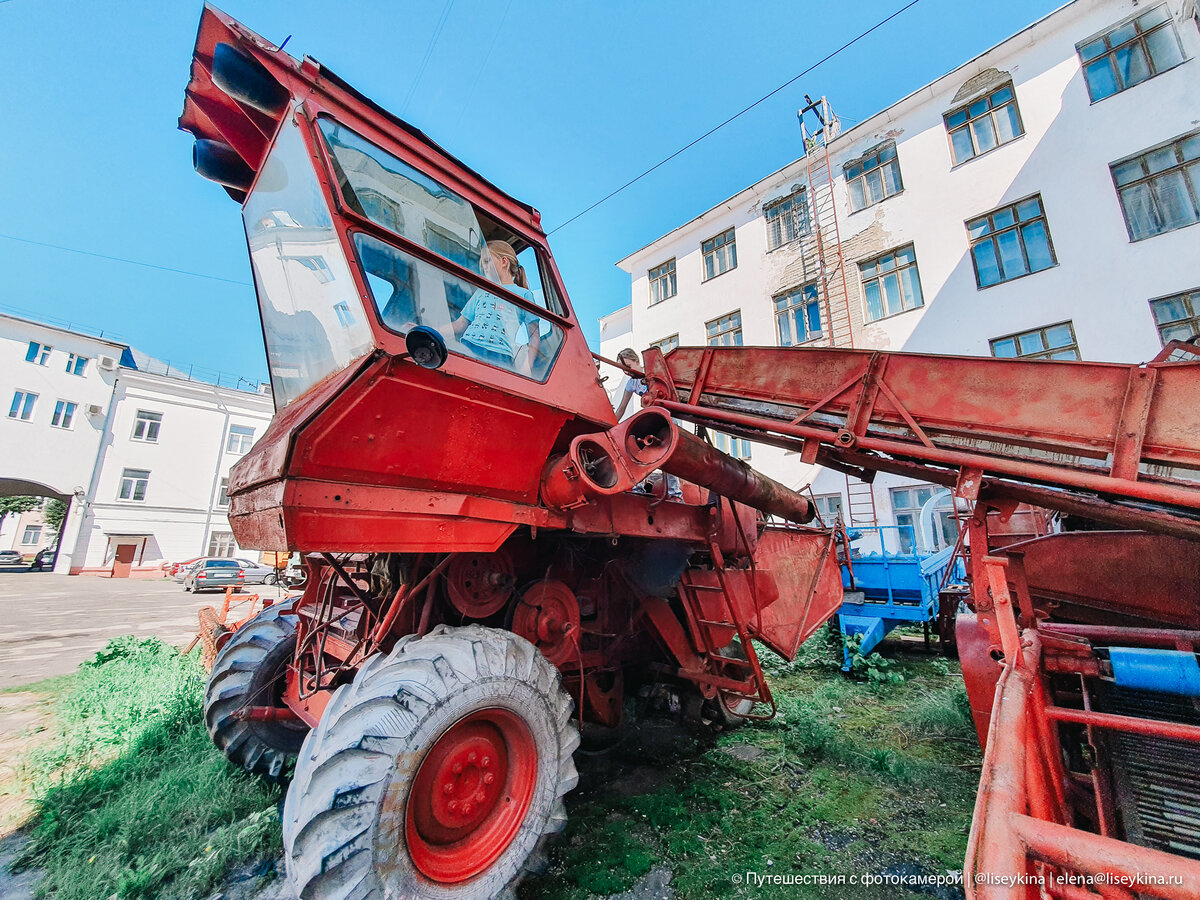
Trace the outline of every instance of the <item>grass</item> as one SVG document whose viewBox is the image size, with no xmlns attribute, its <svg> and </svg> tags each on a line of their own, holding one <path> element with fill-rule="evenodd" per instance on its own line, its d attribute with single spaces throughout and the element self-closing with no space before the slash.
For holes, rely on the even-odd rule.
<svg viewBox="0 0 1200 900">
<path fill-rule="evenodd" d="M 211 893 L 231 867 L 251 858 L 277 855 L 280 841 L 277 807 L 282 791 L 231 767 L 211 744 L 202 720 L 203 672 L 195 654 L 185 657 L 156 639 L 138 640 L 131 637 L 114 641 L 61 686 L 52 738 L 39 744 L 26 759 L 21 774 L 34 788 L 36 811 L 21 864 L 45 870 L 37 894 L 70 900 L 105 898 L 194 898 Z"/>
<path fill-rule="evenodd" d="M 651 762 L 666 766 L 664 783 L 647 792 L 624 797 L 610 789 L 621 780 L 606 772 L 597 791 L 582 790 L 568 800 L 569 822 L 565 837 L 552 847 L 549 874 L 522 885 L 523 898 L 582 898 L 627 890 L 652 868 L 661 865 L 672 869 L 672 886 L 680 900 L 761 895 L 772 888 L 734 882 L 734 874 L 939 874 L 961 869 L 978 775 L 979 750 L 957 667 L 926 658 L 895 660 L 893 668 L 904 680 L 896 683 L 854 682 L 839 674 L 840 652 L 819 633 L 793 664 L 773 664 L 769 675 L 779 710 L 773 721 L 750 725 Z M 787 896 L 887 898 L 914 896 L 893 885 L 865 886 L 788 885 Z M 626 770 L 644 764 L 647 747 L 631 740 L 620 748 Z"/>
</svg>

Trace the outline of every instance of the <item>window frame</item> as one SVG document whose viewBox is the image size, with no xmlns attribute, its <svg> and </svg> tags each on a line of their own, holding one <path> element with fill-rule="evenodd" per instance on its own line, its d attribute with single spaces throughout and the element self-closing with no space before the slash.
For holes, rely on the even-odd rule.
<svg viewBox="0 0 1200 900">
<path fill-rule="evenodd" d="M 149 410 L 137 409 L 133 426 L 131 433 L 130 440 L 142 443 L 158 443 L 164 414 Z M 139 424 L 143 424 L 147 426 L 143 431 L 143 436 L 138 436 Z M 150 427 L 154 427 L 153 437 L 149 436 Z"/>
<path fill-rule="evenodd" d="M 748 460 L 752 458 L 752 444 L 748 439 L 727 434 L 710 428 L 709 435 L 714 448 L 736 459 L 743 460 Z"/>
<path fill-rule="evenodd" d="M 35 546 L 41 543 L 43 539 L 42 536 L 43 529 L 47 526 L 39 523 L 31 523 L 24 526 L 20 542 L 21 546 Z M 34 536 L 30 539 L 31 530 Z"/>
<path fill-rule="evenodd" d="M 50 425 L 61 430 L 73 430 L 75 416 L 79 406 L 78 402 L 66 400 L 59 398 L 56 402 Z M 61 420 L 65 419 L 65 423 Z"/>
<path fill-rule="evenodd" d="M 1026 133 L 1014 85 L 1011 80 L 1001 85 L 990 89 L 966 103 L 959 105 L 943 114 L 943 123 L 946 131 L 952 169 L 956 168 L 995 151 L 1022 138 Z M 987 116 L 991 119 L 992 128 L 997 140 L 996 144 L 990 148 L 981 151 L 976 148 L 975 132 L 971 125 Z M 997 110 L 1009 105 L 1013 106 L 1018 130 L 1009 140 L 1000 140 L 1000 132 L 996 116 Z M 961 160 L 957 158 L 954 142 L 954 134 L 965 129 L 975 150 L 972 155 Z M 1005 90 L 1010 91 L 1010 98 L 1002 102 L 997 107 L 992 105 L 993 97 Z M 988 105 L 986 110 L 975 116 L 970 115 L 970 108 L 981 101 L 986 101 Z M 959 124 L 951 126 L 950 119 L 962 112 L 967 112 L 967 118 Z"/>
<path fill-rule="evenodd" d="M 1193 335 L 1200 334 L 1200 285 L 1192 289 L 1155 298 L 1148 301 L 1153 322 L 1164 348 L 1169 341 L 1164 333 L 1164 329 L 1178 327 L 1184 323 L 1194 323 Z M 1189 314 L 1183 318 L 1169 321 L 1164 323 L 1160 321 L 1156 312 L 1156 305 L 1164 304 L 1168 301 L 1181 301 Z M 1187 338 L 1171 338 L 1171 340 L 1187 340 Z"/>
<path fill-rule="evenodd" d="M 851 215 L 879 204 L 905 191 L 896 142 L 889 140 L 877 145 L 858 157 L 846 163 L 843 167 L 843 177 L 846 183 L 847 203 Z M 871 173 L 876 172 L 882 173 L 886 167 L 895 165 L 895 180 L 898 186 L 896 190 L 888 193 L 886 179 L 880 174 L 880 185 L 883 193 L 878 199 L 866 201 L 868 194 L 868 178 Z M 855 205 L 853 183 L 861 183 L 863 196 L 865 201 L 861 206 Z M 867 161 L 873 157 L 876 161 L 875 166 L 867 167 Z M 858 173 L 852 176 L 848 173 L 856 166 L 860 167 Z M 885 162 L 881 156 L 889 151 L 891 155 Z"/>
<path fill-rule="evenodd" d="M 743 327 L 740 308 L 717 318 L 705 322 L 705 334 L 706 346 L 743 346 Z M 714 338 L 719 338 L 726 334 L 736 335 L 736 340 L 730 343 L 714 342 Z M 710 330 L 710 326 L 718 326 L 727 319 L 731 321 L 729 327 L 715 332 Z"/>
<path fill-rule="evenodd" d="M 677 295 L 677 257 L 673 257 L 648 270 L 649 286 L 649 305 L 653 306 L 666 301 Z M 659 292 L 660 296 L 655 300 L 655 289 L 658 285 L 668 283 L 670 287 L 670 293 Z"/>
<path fill-rule="evenodd" d="M 25 361 L 41 366 L 48 366 L 49 357 L 53 350 L 52 346 L 44 344 L 40 342 L 31 340 L 29 341 Z"/>
<path fill-rule="evenodd" d="M 1048 215 L 1042 195 L 1037 192 L 964 221 L 968 239 L 968 253 L 971 258 L 978 290 L 985 290 L 1054 268 L 1059 265 L 1048 220 Z M 999 272 L 1003 276 L 1003 265 L 996 240 L 997 236 L 1012 231 L 1017 233 L 1027 271 L 986 285 L 982 283 L 974 248 L 986 241 L 992 242 Z M 1043 223 L 1047 248 L 1051 261 L 1050 265 L 1034 270 L 1029 267 L 1029 259 L 1022 230 L 1024 226 L 1039 220 Z M 971 237 L 971 225 L 993 217 L 1008 210 L 1013 212 L 1013 224 L 996 228 L 989 223 L 989 231 L 978 238 Z M 1017 215 L 1017 207 L 1036 199 L 1040 208 L 1040 215 L 1027 220 L 1020 220 Z"/>
<path fill-rule="evenodd" d="M 711 281 L 737 268 L 736 237 L 736 226 L 731 226 L 721 232 L 707 239 L 701 241 L 702 261 L 702 284 Z M 719 257 L 725 259 L 728 263 L 725 269 L 717 272 L 715 261 L 713 266 L 714 271 L 712 275 L 708 275 L 708 262 L 711 257 L 714 261 Z M 712 245 L 709 249 L 705 249 L 708 245 Z M 719 245 L 715 242 L 722 241 Z"/>
<path fill-rule="evenodd" d="M 1130 242 L 1135 243 L 1195 225 L 1200 223 L 1200 190 L 1190 176 L 1190 169 L 1195 168 L 1200 183 L 1200 155 L 1192 159 L 1184 159 L 1183 145 L 1191 140 L 1200 146 L 1200 130 L 1195 130 L 1111 163 L 1109 168 Z M 1158 199 L 1153 186 L 1156 180 L 1164 180 L 1172 173 L 1178 172 L 1192 204 L 1193 217 L 1192 221 L 1155 231 L 1136 237 L 1126 207 L 1124 192 L 1143 185 L 1148 186 L 1150 198 L 1158 215 Z M 1175 151 L 1176 162 L 1170 167 L 1151 173 L 1148 157 L 1169 148 Z M 1139 161 L 1143 175 L 1123 184 L 1118 181 L 1117 169 Z"/>
<path fill-rule="evenodd" d="M 658 348 L 664 356 L 672 350 L 679 346 L 679 333 L 668 336 L 658 341 L 651 342 L 651 346 Z"/>
<path fill-rule="evenodd" d="M 767 252 L 769 253 L 800 241 L 811 229 L 811 223 L 806 186 L 798 185 L 790 192 L 763 205 L 763 215 L 767 238 Z M 793 237 L 784 240 L 784 214 L 795 232 Z M 773 228 L 777 223 L 780 239 L 777 243 L 773 242 Z M 772 217 L 777 210 L 782 211 L 784 206 L 790 203 L 792 207 L 785 213 L 781 212 Z"/>
<path fill-rule="evenodd" d="M 220 531 L 214 530 L 209 534 L 208 551 L 207 556 L 222 559 L 234 559 L 234 554 L 237 549 L 236 539 L 232 531 Z M 226 552 L 217 552 L 223 548 Z"/>
<path fill-rule="evenodd" d="M 1175 25 L 1174 19 L 1167 4 L 1161 3 L 1156 6 L 1135 13 L 1075 44 L 1077 58 L 1090 104 L 1095 104 L 1144 83 L 1189 61 Z M 1120 70 L 1114 59 L 1118 51 L 1137 43 L 1151 73 L 1132 84 L 1123 84 L 1114 91 L 1099 97 L 1093 97 L 1092 86 L 1088 74 L 1088 68 L 1104 58 L 1109 62 L 1109 70 L 1115 83 L 1121 84 Z M 1147 35 L 1169 28 L 1180 56 L 1179 60 L 1161 69 L 1157 67 L 1146 40 Z M 1150 15 L 1160 9 L 1166 9 L 1166 19 L 1143 31 L 1137 21 Z M 1132 23 L 1135 35 L 1114 46 L 1110 43 L 1110 35 Z M 1083 48 L 1097 42 L 1104 41 L 1105 51 L 1089 59 L 1084 59 Z"/>
<path fill-rule="evenodd" d="M 812 494 L 814 508 L 816 509 L 821 520 L 826 526 L 830 525 L 838 519 L 845 508 L 843 501 L 844 499 L 843 494 L 838 492 L 823 494 Z M 830 511 L 826 509 L 822 509 L 822 501 L 825 501 L 825 506 L 828 507 L 831 500 L 836 502 L 836 514 L 827 518 L 826 514 Z"/>
<path fill-rule="evenodd" d="M 31 391 L 20 389 L 14 389 L 14 393 L 8 416 L 11 420 L 26 422 L 32 422 L 36 411 L 37 401 L 40 395 Z"/>
<path fill-rule="evenodd" d="M 940 547 L 921 547 L 923 536 L 920 529 L 919 514 L 924 502 L 915 507 L 911 506 L 898 506 L 896 502 L 897 492 L 930 489 L 930 499 L 946 490 L 945 486 L 924 482 L 913 484 L 890 487 L 888 497 L 896 527 L 901 554 L 909 555 L 933 553 L 955 544 L 958 536 L 958 523 L 955 514 L 955 501 L 952 489 L 948 496 L 933 507 L 933 514 L 935 544 L 940 544 Z M 911 528 L 911 537 L 912 545 L 906 549 L 904 543 L 906 536 L 903 528 Z M 946 526 L 950 520 L 954 522 L 953 534 L 948 534 Z M 900 516 L 908 516 L 913 521 L 900 523 Z"/>
<path fill-rule="evenodd" d="M 229 477 L 220 478 L 216 507 L 223 509 L 228 508 L 230 504 L 228 491 Z"/>
<path fill-rule="evenodd" d="M 118 502 L 145 503 L 148 492 L 148 484 L 151 471 L 138 469 L 124 468 L 119 482 L 117 498 Z M 141 497 L 136 496 L 139 483 L 141 487 Z"/>
<path fill-rule="evenodd" d="M 86 377 L 87 364 L 90 362 L 90 357 L 85 357 L 75 353 L 69 353 L 68 360 L 65 369 L 66 373 L 79 377 Z"/>
<path fill-rule="evenodd" d="M 1070 349 L 1075 352 L 1074 361 L 1083 360 L 1080 352 L 1078 338 L 1073 326 L 1073 320 L 1065 320 L 1038 327 L 1031 328 L 989 339 L 989 351 L 994 359 L 1025 359 L 1054 360 L 1058 357 L 1054 356 Z M 1047 331 L 1065 326 L 1069 329 L 1071 339 L 1070 343 L 1051 347 L 1047 338 Z M 1045 349 L 1027 353 L 1020 352 L 1020 338 L 1035 335 L 1040 335 Z M 1015 356 L 1000 356 L 995 351 L 997 343 L 1012 340 L 1018 351 Z"/>
<path fill-rule="evenodd" d="M 804 345 L 825 338 L 824 323 L 822 313 L 819 287 L 817 281 L 811 281 L 790 290 L 774 295 L 772 299 L 777 345 L 781 347 L 792 347 Z M 805 337 L 785 344 L 780 326 L 781 319 L 790 317 L 794 310 L 807 310 L 815 304 L 816 305 L 819 330 L 815 332 L 809 330 L 810 321 L 807 314 L 802 317 L 805 325 Z M 790 302 L 781 308 L 780 301 L 786 299 Z M 812 294 L 810 299 L 807 293 L 811 288 Z M 790 301 L 794 297 L 800 297 L 798 301 Z"/>
<path fill-rule="evenodd" d="M 243 456 L 253 447 L 255 434 L 257 429 L 251 426 L 241 425 L 231 423 L 227 432 L 225 444 L 225 452 Z M 238 438 L 237 444 L 238 448 L 234 447 L 234 436 Z M 245 443 L 248 438 L 249 443 Z"/>
<path fill-rule="evenodd" d="M 857 261 L 862 302 L 863 323 L 869 324 L 919 310 L 924 308 L 924 299 L 914 241 L 869 258 Z M 878 280 L 881 284 L 887 276 L 894 274 L 903 298 L 903 280 L 900 272 L 911 268 L 914 273 L 919 302 L 914 306 L 890 312 L 885 309 L 882 316 L 871 318 L 867 292 L 867 284 Z M 889 271 L 878 271 L 871 276 L 864 275 L 864 268 L 873 265 L 877 266 L 888 257 L 896 257 L 902 252 L 911 249 L 913 261 L 895 265 Z M 885 299 L 885 293 L 880 289 L 881 305 Z"/>
</svg>

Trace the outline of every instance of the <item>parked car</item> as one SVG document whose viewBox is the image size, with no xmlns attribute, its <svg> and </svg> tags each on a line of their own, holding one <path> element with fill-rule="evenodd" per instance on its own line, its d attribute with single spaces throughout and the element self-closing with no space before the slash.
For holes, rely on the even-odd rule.
<svg viewBox="0 0 1200 900">
<path fill-rule="evenodd" d="M 237 560 L 226 558 L 216 559 L 211 558 L 202 560 L 186 570 L 184 581 L 184 591 L 195 592 L 214 589 L 221 590 L 231 585 L 240 590 L 245 581 L 244 571 Z"/>
<path fill-rule="evenodd" d="M 196 557 L 185 561 L 173 563 L 168 573 L 176 582 L 183 582 L 187 570 L 204 558 L 202 557 Z"/>
<path fill-rule="evenodd" d="M 274 585 L 277 580 L 278 574 L 274 568 L 251 560 L 239 558 L 235 560 L 243 567 L 246 584 L 257 584 Z"/>
<path fill-rule="evenodd" d="M 44 548 L 36 553 L 30 565 L 31 570 L 40 571 L 53 565 L 55 554 L 54 548 Z"/>
<path fill-rule="evenodd" d="M 23 564 L 23 558 L 20 552 L 13 550 L 0 551 L 0 565 L 8 566 L 9 565 L 19 565 Z"/>
</svg>

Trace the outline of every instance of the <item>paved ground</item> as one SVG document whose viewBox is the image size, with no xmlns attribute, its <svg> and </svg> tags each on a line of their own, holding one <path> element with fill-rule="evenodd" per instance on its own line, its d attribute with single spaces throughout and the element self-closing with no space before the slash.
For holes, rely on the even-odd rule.
<svg viewBox="0 0 1200 900">
<path fill-rule="evenodd" d="M 9 688 L 70 672 L 114 637 L 130 633 L 140 636 L 157 636 L 170 643 L 182 645 L 190 641 L 197 628 L 197 610 L 206 605 L 220 606 L 223 598 L 219 592 L 191 594 L 184 591 L 182 585 L 169 580 L 112 579 L 89 576 L 67 576 L 0 568 L 0 620 L 5 626 L 0 632 L 0 688 Z M 282 597 L 281 588 L 252 585 L 245 592 Z"/>
</svg>

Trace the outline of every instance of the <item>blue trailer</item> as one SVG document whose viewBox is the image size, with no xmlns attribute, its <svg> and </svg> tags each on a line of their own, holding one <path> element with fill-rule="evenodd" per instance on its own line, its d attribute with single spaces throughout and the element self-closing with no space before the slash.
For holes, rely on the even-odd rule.
<svg viewBox="0 0 1200 900">
<path fill-rule="evenodd" d="M 898 625 L 936 622 L 938 615 L 939 592 L 948 567 L 955 566 L 948 582 L 962 584 L 965 580 L 965 570 L 961 558 L 955 559 L 953 546 L 929 553 L 917 552 L 912 525 L 859 527 L 849 530 L 851 545 L 850 566 L 843 564 L 842 573 L 845 599 L 837 615 L 842 636 L 862 635 L 858 653 L 865 657 Z M 855 543 L 877 545 L 879 552 L 864 553 L 854 547 Z M 887 547 L 892 544 L 914 549 L 907 553 L 888 552 Z M 850 654 L 846 649 L 843 670 L 850 670 Z M 889 536 L 901 539 L 892 543 Z M 853 586 L 850 572 L 852 566 Z"/>
</svg>

